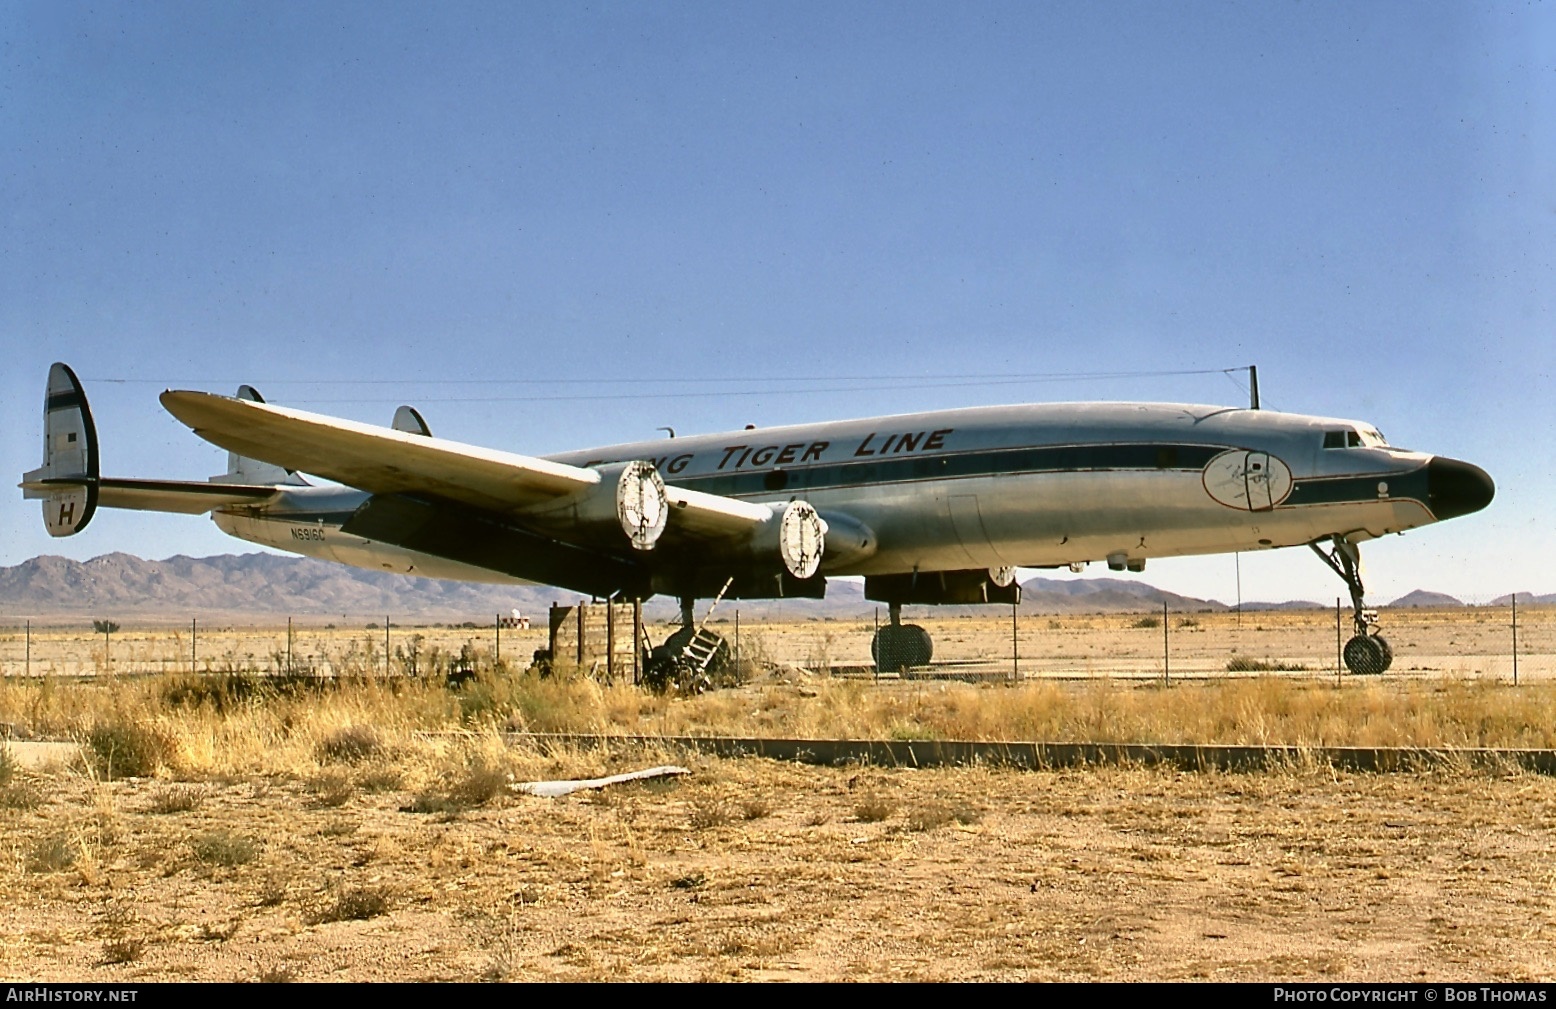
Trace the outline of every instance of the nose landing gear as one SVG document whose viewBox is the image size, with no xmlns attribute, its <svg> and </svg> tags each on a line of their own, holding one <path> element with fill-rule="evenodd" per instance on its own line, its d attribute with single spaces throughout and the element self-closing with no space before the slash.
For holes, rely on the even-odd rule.
<svg viewBox="0 0 1556 1009">
<path fill-rule="evenodd" d="M 1343 646 L 1343 660 L 1348 670 L 1354 675 L 1380 675 L 1390 668 L 1393 657 L 1392 648 L 1377 630 L 1378 615 L 1376 610 L 1365 608 L 1364 589 L 1359 572 L 1359 547 L 1342 534 L 1331 537 L 1332 548 L 1327 551 L 1316 542 L 1309 544 L 1314 552 L 1347 583 L 1351 596 L 1356 634 Z"/>
</svg>

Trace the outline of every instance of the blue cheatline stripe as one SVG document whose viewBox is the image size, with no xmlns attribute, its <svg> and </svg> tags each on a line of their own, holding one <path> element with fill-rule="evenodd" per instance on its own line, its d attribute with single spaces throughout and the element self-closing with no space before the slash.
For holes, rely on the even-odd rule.
<svg viewBox="0 0 1556 1009">
<path fill-rule="evenodd" d="M 830 463 L 782 470 L 789 476 L 784 490 L 802 491 L 973 477 L 1072 472 L 1129 470 L 1160 471 L 1198 471 L 1230 445 L 1128 443 L 1031 447 Z M 771 492 L 766 483 L 773 467 L 746 471 L 670 477 L 670 483 L 710 493 L 739 497 Z"/>
<path fill-rule="evenodd" d="M 1388 499 L 1403 499 L 1414 500 L 1428 507 L 1429 494 L 1427 470 L 1424 464 L 1420 469 L 1402 474 L 1377 474 L 1328 478 L 1313 478 L 1298 480 L 1281 507 L 1291 507 L 1348 503 L 1379 500 L 1378 485 L 1385 482 L 1388 486 Z"/>
<path fill-rule="evenodd" d="M 1228 446 L 1143 444 L 1043 447 L 828 464 L 787 470 L 789 479 L 783 490 L 800 495 L 809 491 L 944 479 L 1108 471 L 1167 472 L 1198 472 Z M 1427 471 L 1425 466 L 1408 473 L 1298 479 L 1280 508 L 1379 500 L 1378 483 L 1387 482 L 1390 499 L 1409 499 L 1429 507 Z M 773 494 L 766 484 L 771 468 L 743 472 L 674 477 L 667 481 L 676 486 L 735 498 Z M 266 520 L 299 524 L 321 522 L 339 526 L 350 520 L 354 511 L 308 511 L 265 514 Z"/>
<path fill-rule="evenodd" d="M 68 390 L 63 392 L 51 393 L 46 397 L 45 412 L 51 412 L 61 410 L 78 408 L 84 404 L 85 400 L 83 394 L 78 390 Z"/>
<path fill-rule="evenodd" d="M 328 525 L 341 526 L 351 518 L 354 512 L 347 511 L 343 512 L 292 512 L 282 513 L 270 512 L 257 516 L 267 521 L 283 524 L 297 524 L 301 525 L 321 523 Z M 251 506 L 238 505 L 234 508 L 243 509 Z"/>
</svg>

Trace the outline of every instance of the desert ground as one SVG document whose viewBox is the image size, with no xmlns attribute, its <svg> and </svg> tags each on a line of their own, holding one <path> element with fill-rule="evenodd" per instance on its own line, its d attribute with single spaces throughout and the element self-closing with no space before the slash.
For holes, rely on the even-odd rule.
<svg viewBox="0 0 1556 1009">
<path fill-rule="evenodd" d="M 700 756 L 662 745 L 591 748 L 512 740 L 511 731 L 1192 742 L 1277 742 L 1307 745 L 1556 746 L 1556 696 L 1539 619 L 1520 631 L 1520 686 L 1494 663 L 1509 626 L 1493 613 L 1392 614 L 1402 673 L 1337 681 L 1308 640 L 1320 625 L 1289 614 L 1200 615 L 1167 627 L 1187 679 L 1160 684 L 1161 631 L 1130 617 L 1063 618 L 1072 628 L 1032 617 L 1032 660 L 1057 667 L 1026 682 L 887 680 L 822 675 L 815 653 L 859 632 L 860 624 L 742 627 L 744 646 L 762 662 L 746 685 L 691 698 L 659 697 L 567 669 L 547 679 L 482 663 L 478 679 L 453 690 L 429 675 L 279 690 L 252 674 L 112 667 L 175 632 L 123 629 L 101 671 L 86 677 L 8 675 L 0 684 L 0 718 L 15 738 L 75 740 L 81 759 L 32 764 L 13 743 L 0 767 L 0 974 L 9 980 L 1084 980 L 1542 980 L 1556 975 L 1556 779 L 1493 764 L 1389 774 L 1342 773 L 1314 758 L 1251 774 L 1108 766 L 1074 769 L 820 767 Z M 690 775 L 547 799 L 514 793 L 511 782 L 592 776 L 672 762 Z M 293 629 L 293 653 L 334 661 L 354 641 L 365 660 L 367 629 Z M 936 643 L 995 658 L 1009 620 L 939 627 Z M 470 628 L 390 629 L 447 652 L 479 640 Z M 274 643 L 233 632 L 232 657 L 272 655 Z M 1309 669 L 1225 671 L 1233 654 Z M 47 641 L 35 631 L 33 660 L 48 664 Z"/>
</svg>

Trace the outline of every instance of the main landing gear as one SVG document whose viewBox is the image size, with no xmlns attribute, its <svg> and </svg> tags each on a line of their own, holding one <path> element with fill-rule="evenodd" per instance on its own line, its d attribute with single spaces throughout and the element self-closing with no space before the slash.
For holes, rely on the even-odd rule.
<svg viewBox="0 0 1556 1009">
<path fill-rule="evenodd" d="M 650 650 L 644 669 L 643 682 L 656 693 L 676 692 L 682 695 L 700 694 L 715 687 L 717 679 L 731 667 L 731 649 L 726 639 L 705 627 L 713 611 L 711 606 L 702 626 L 695 623 L 693 612 L 694 598 L 688 597 L 681 600 L 681 627 L 669 635 L 661 645 Z M 723 598 L 722 590 L 714 605 Z"/>
<path fill-rule="evenodd" d="M 876 631 L 871 644 L 871 655 L 879 672 L 900 672 L 907 668 L 928 665 L 933 655 L 932 639 L 927 631 L 919 625 L 901 623 L 902 603 L 888 603 L 889 623 Z"/>
<path fill-rule="evenodd" d="M 1315 553 L 1346 582 L 1351 595 L 1356 633 L 1343 647 L 1343 660 L 1348 670 L 1355 675 L 1380 675 L 1390 668 L 1393 657 L 1392 648 L 1377 630 L 1378 615 L 1376 610 L 1365 608 L 1364 591 L 1359 572 L 1359 547 L 1342 535 L 1336 535 L 1331 538 L 1332 547 L 1327 551 L 1316 542 L 1309 544 Z"/>
</svg>

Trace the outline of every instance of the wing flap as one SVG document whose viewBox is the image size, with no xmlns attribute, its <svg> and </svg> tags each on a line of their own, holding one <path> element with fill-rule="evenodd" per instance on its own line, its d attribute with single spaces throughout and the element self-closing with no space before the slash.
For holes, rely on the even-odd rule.
<svg viewBox="0 0 1556 1009">
<path fill-rule="evenodd" d="M 377 494 L 428 494 L 503 514 L 595 487 L 601 480 L 595 471 L 537 458 L 481 448 L 441 438 L 389 429 L 282 407 L 199 392 L 169 390 L 160 396 L 164 408 L 206 440 L 234 452 L 285 468 L 316 475 Z"/>
</svg>

